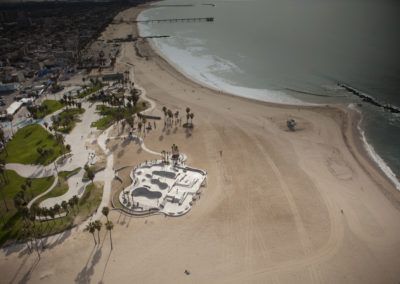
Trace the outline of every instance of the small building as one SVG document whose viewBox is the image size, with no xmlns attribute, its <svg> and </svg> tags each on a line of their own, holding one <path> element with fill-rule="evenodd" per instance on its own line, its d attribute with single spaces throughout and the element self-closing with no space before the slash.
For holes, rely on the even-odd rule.
<svg viewBox="0 0 400 284">
<path fill-rule="evenodd" d="M 7 108 L 6 112 L 7 110 L 7 115 L 13 115 L 23 106 L 23 102 L 17 101 L 18 102 L 14 102 Z"/>
</svg>

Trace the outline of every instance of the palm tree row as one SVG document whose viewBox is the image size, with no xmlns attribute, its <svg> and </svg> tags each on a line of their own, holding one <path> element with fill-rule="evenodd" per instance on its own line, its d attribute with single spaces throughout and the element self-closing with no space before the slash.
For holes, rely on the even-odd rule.
<svg viewBox="0 0 400 284">
<path fill-rule="evenodd" d="M 6 147 L 6 139 L 5 134 L 2 128 L 0 128 L 0 141 L 2 145 L 3 150 L 2 151 L 4 150 L 7 156 L 8 156 L 7 150 Z"/>
<path fill-rule="evenodd" d="M 5 197 L 3 190 L 4 188 L 3 184 L 4 185 L 9 183 L 9 181 L 6 170 L 5 166 L 5 162 L 4 160 L 0 160 L 0 174 L 1 178 L 0 183 L 2 185 L 0 189 L 2 200 L 3 198 L 4 205 L 8 213 L 9 210 Z"/>
<path fill-rule="evenodd" d="M 40 217 L 40 216 L 44 217 L 46 221 L 50 219 L 54 221 L 56 213 L 61 219 L 62 208 L 67 215 L 72 211 L 75 215 L 77 209 L 79 212 L 79 198 L 75 195 L 67 201 L 63 201 L 60 206 L 60 204 L 56 204 L 52 207 L 46 208 L 48 207 L 40 207 L 36 204 L 32 205 L 30 210 L 35 216 Z M 27 201 L 25 198 L 24 191 L 19 191 L 14 197 L 14 206 L 18 211 L 23 210 L 23 208 L 27 206 Z"/>
<path fill-rule="evenodd" d="M 29 210 L 25 203 L 23 204 L 15 204 L 16 207 L 23 221 L 23 225 L 22 230 L 20 236 L 21 239 L 26 240 L 26 244 L 30 253 L 34 247 L 40 259 L 40 251 L 44 249 L 41 239 L 45 234 L 43 234 L 43 224 L 46 222 L 48 229 L 50 224 L 48 221 L 51 220 L 54 227 L 56 220 L 55 216 L 57 213 L 61 221 L 61 214 L 62 208 L 68 214 L 70 209 L 74 211 L 75 206 L 77 206 L 79 199 L 75 194 L 68 202 L 63 201 L 61 205 L 57 204 L 50 208 L 40 207 L 36 204 L 33 204 Z M 41 217 L 46 219 L 37 219 Z"/>
<path fill-rule="evenodd" d="M 177 125 L 180 120 L 179 115 L 179 111 L 177 111 L 174 113 L 169 109 L 167 109 L 164 105 L 162 109 L 162 110 L 164 114 L 164 123 L 166 127 L 169 127 L 173 125 Z M 193 119 L 195 116 L 194 114 L 188 106 L 186 109 L 186 118 L 187 120 L 186 125 L 190 127 L 194 126 L 193 125 Z M 189 124 L 189 120 L 190 118 L 190 122 Z"/>
<path fill-rule="evenodd" d="M 164 106 L 163 106 L 162 110 L 164 114 L 164 124 L 166 127 L 170 127 L 174 125 L 177 125 L 180 120 L 179 116 L 179 112 L 178 110 L 173 113 L 172 110 L 168 109 Z"/>
<path fill-rule="evenodd" d="M 75 106 L 80 109 L 81 107 L 82 109 L 82 103 L 80 102 L 76 102 L 74 98 L 75 97 L 69 96 L 68 96 L 65 94 L 64 94 L 62 99 L 59 101 L 63 104 L 67 106 L 67 110 L 68 108 L 68 106 Z"/>
<path fill-rule="evenodd" d="M 96 221 L 89 222 L 86 227 L 85 230 L 91 234 L 93 235 L 93 237 L 95 245 L 100 244 L 100 233 L 103 223 L 99 220 L 94 220 Z M 105 206 L 102 210 L 102 214 L 107 218 L 107 220 L 104 224 L 107 231 L 109 231 L 110 236 L 111 248 L 112 249 L 113 249 L 112 236 L 111 232 L 113 228 L 114 227 L 113 222 L 108 219 L 109 209 L 109 208 Z M 96 230 L 97 232 L 98 239 L 96 240 L 95 234 Z"/>
</svg>

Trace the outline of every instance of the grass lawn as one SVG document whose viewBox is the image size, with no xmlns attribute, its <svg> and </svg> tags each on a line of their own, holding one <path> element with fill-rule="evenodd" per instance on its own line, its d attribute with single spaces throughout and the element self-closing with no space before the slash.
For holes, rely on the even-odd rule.
<svg viewBox="0 0 400 284">
<path fill-rule="evenodd" d="M 80 108 L 68 108 L 63 111 L 58 115 L 59 119 L 58 123 L 53 123 L 53 128 L 58 131 L 64 133 L 70 133 L 75 126 L 76 123 L 80 121 L 79 119 L 79 115 L 84 113 L 86 109 Z"/>
<path fill-rule="evenodd" d="M 21 191 L 21 185 L 25 184 L 27 179 L 20 176 L 15 172 L 7 169 L 4 174 L 7 181 L 6 184 L 2 178 L 0 181 L 0 216 L 0 245 L 9 239 L 16 239 L 19 237 L 20 229 L 22 225 L 22 220 L 14 205 L 13 199 L 17 192 Z M 45 178 L 32 179 L 31 188 L 28 187 L 25 194 L 25 201 L 28 203 L 34 197 L 47 190 L 54 182 L 54 177 L 53 176 Z M 9 210 L 7 212 L 4 202 L 5 201 Z"/>
<path fill-rule="evenodd" d="M 91 124 L 92 127 L 96 127 L 99 130 L 104 130 L 108 128 L 108 127 L 112 125 L 115 119 L 112 116 L 106 115 Z"/>
<path fill-rule="evenodd" d="M 44 100 L 40 106 L 36 107 L 30 107 L 28 108 L 32 114 L 35 119 L 38 119 L 43 118 L 48 115 L 62 108 L 63 108 L 64 105 L 60 102 L 56 100 Z"/>
<path fill-rule="evenodd" d="M 98 120 L 92 123 L 92 127 L 95 127 L 100 130 L 104 130 L 111 126 L 111 125 L 117 121 L 117 119 L 127 118 L 131 116 L 136 113 L 140 112 L 147 108 L 149 106 L 143 106 L 142 102 L 138 102 L 136 106 L 136 107 L 129 108 L 127 107 L 123 108 L 113 107 L 103 105 L 99 105 L 96 107 L 98 112 L 102 117 Z"/>
<path fill-rule="evenodd" d="M 4 149 L 0 154 L 0 159 L 4 160 L 8 163 L 35 164 L 47 165 L 61 155 L 63 150 L 61 145 L 58 145 L 53 135 L 48 132 L 41 126 L 37 124 L 33 124 L 20 129 L 17 132 L 12 139 L 12 140 L 7 143 L 6 148 L 6 152 Z M 37 151 L 38 147 L 49 150 L 46 155 L 40 155 Z"/>
<path fill-rule="evenodd" d="M 84 98 L 89 95 L 100 90 L 103 86 L 102 84 L 96 84 L 98 85 L 91 86 L 84 91 L 80 93 L 77 97 L 80 98 Z"/>
<path fill-rule="evenodd" d="M 64 105 L 60 102 L 57 100 L 46 100 L 42 102 L 42 106 L 46 106 L 48 111 L 47 112 L 45 115 L 45 116 L 54 112 L 64 107 Z"/>
</svg>

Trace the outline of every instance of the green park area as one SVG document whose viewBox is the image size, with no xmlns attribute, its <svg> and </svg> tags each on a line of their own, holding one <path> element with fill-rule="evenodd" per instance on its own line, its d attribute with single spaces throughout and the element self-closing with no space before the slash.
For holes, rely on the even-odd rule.
<svg viewBox="0 0 400 284">
<path fill-rule="evenodd" d="M 92 127 L 95 127 L 100 130 L 104 130 L 111 126 L 114 123 L 123 119 L 125 119 L 129 122 L 133 115 L 146 109 L 147 107 L 146 103 L 139 103 L 135 106 L 127 107 L 121 108 L 123 107 L 118 107 L 102 105 L 98 105 L 97 108 L 98 113 L 102 116 L 100 119 L 92 123 Z"/>
<path fill-rule="evenodd" d="M 12 163 L 31 164 L 48 165 L 65 152 L 65 148 L 62 143 L 62 141 L 57 141 L 54 135 L 51 134 L 38 124 L 33 124 L 20 129 L 17 132 L 10 141 L 6 144 L 6 148 L 0 153 L 0 159 L 5 161 L 7 163 Z"/>
<path fill-rule="evenodd" d="M 44 100 L 41 105 L 37 106 L 29 106 L 28 109 L 34 119 L 39 119 L 43 118 L 48 115 L 55 112 L 60 109 L 64 107 L 64 106 L 60 101 L 54 100 Z"/>
<path fill-rule="evenodd" d="M 76 96 L 79 98 L 84 98 L 100 90 L 103 86 L 101 83 L 102 82 L 98 82 L 94 84 L 93 84 L 85 89 L 85 90 L 81 92 Z"/>
<path fill-rule="evenodd" d="M 52 117 L 52 122 L 53 122 L 52 126 L 54 130 L 64 133 L 70 133 L 74 127 L 75 127 L 76 123 L 80 121 L 79 116 L 85 112 L 85 109 L 81 108 L 70 108 L 63 110 L 61 113 L 56 116 Z"/>
</svg>

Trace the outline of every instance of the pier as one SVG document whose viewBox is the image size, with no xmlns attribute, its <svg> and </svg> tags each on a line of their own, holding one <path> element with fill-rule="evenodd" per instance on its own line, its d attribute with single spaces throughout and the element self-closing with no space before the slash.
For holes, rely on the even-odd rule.
<svg viewBox="0 0 400 284">
<path fill-rule="evenodd" d="M 215 18 L 211 17 L 204 17 L 202 18 L 181 18 L 165 19 L 147 20 L 136 20 L 131 22 L 136 23 L 161 23 L 165 22 L 169 23 L 186 22 L 213 22 Z"/>
<path fill-rule="evenodd" d="M 154 5 L 151 7 L 192 7 L 195 5 L 193 4 L 168 4 L 170 5 L 164 4 L 166 5 Z"/>
<path fill-rule="evenodd" d="M 139 38 L 144 39 L 159 38 L 168 38 L 171 36 L 169 35 L 151 35 L 149 36 L 140 36 L 136 38 Z"/>
</svg>

